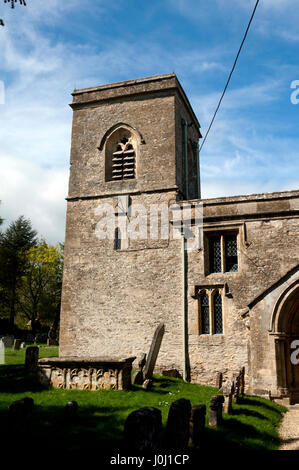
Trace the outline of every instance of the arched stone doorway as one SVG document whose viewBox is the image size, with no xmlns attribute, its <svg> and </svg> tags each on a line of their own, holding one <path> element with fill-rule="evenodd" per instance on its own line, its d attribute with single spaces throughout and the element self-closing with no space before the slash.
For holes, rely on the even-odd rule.
<svg viewBox="0 0 299 470">
<path fill-rule="evenodd" d="M 275 338 L 276 364 L 277 366 L 277 387 L 281 396 L 290 397 L 291 404 L 299 402 L 299 364 L 295 363 L 293 354 L 293 360 L 291 359 L 294 351 L 294 341 L 299 341 L 299 281 L 290 286 L 280 298 L 275 310 L 273 317 L 273 323 L 272 328 Z"/>
</svg>

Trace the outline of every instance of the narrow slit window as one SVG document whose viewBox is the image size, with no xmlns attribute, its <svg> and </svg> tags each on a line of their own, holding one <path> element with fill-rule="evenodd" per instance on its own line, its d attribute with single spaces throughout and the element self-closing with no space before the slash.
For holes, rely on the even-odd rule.
<svg viewBox="0 0 299 470">
<path fill-rule="evenodd" d="M 209 307 L 209 297 L 207 293 L 204 293 L 200 295 L 200 302 L 201 322 L 201 334 L 209 334 L 210 332 Z"/>
<path fill-rule="evenodd" d="M 117 251 L 120 251 L 122 246 L 121 243 L 121 232 L 119 228 L 116 228 L 115 233 L 114 245 L 114 249 Z"/>
<path fill-rule="evenodd" d="M 225 271 L 228 272 L 237 272 L 238 270 L 238 263 L 237 242 L 237 236 L 234 234 L 230 235 L 226 235 L 225 238 Z"/>
<path fill-rule="evenodd" d="M 222 334 L 223 332 L 222 310 L 222 298 L 219 292 L 218 292 L 214 295 L 213 299 L 213 303 L 214 323 L 214 333 L 217 334 Z"/>
<path fill-rule="evenodd" d="M 218 273 L 222 271 L 221 260 L 221 237 L 220 235 L 218 236 L 214 236 L 209 239 L 209 253 L 210 269 L 210 273 Z"/>
</svg>

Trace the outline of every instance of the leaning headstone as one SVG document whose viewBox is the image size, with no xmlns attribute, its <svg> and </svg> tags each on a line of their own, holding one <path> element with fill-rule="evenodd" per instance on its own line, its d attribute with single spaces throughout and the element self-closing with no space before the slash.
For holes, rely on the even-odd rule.
<svg viewBox="0 0 299 470">
<path fill-rule="evenodd" d="M 152 383 L 154 382 L 150 379 L 147 379 L 143 382 L 142 387 L 143 389 L 148 390 L 152 388 Z"/>
<path fill-rule="evenodd" d="M 21 346 L 22 340 L 20 339 L 15 339 L 14 342 L 13 349 L 15 350 L 19 350 Z"/>
<path fill-rule="evenodd" d="M 31 417 L 33 410 L 34 406 L 34 402 L 32 398 L 26 397 L 22 398 L 22 399 L 15 401 L 10 405 L 9 409 L 9 413 L 12 420 L 12 421 L 16 422 L 20 424 L 25 424 L 27 420 Z"/>
<path fill-rule="evenodd" d="M 162 426 L 162 418 L 161 411 L 152 407 L 143 407 L 131 413 L 126 419 L 124 427 L 124 433 L 126 444 L 126 448 L 134 452 L 139 453 L 154 452 L 158 450 L 160 446 L 160 434 Z"/>
<path fill-rule="evenodd" d="M 190 424 L 190 443 L 197 447 L 202 443 L 202 439 L 204 434 L 205 425 L 206 409 L 206 405 L 202 404 L 199 404 L 192 407 L 191 411 Z"/>
<path fill-rule="evenodd" d="M 217 372 L 216 377 L 216 387 L 218 390 L 221 389 L 223 380 L 223 374 L 221 372 Z"/>
<path fill-rule="evenodd" d="M 209 409 L 209 425 L 216 428 L 222 424 L 222 411 L 224 399 L 225 398 L 221 395 L 216 395 L 211 397 Z"/>
<path fill-rule="evenodd" d="M 25 362 L 25 368 L 27 372 L 36 372 L 38 369 L 39 350 L 39 346 L 29 346 L 31 347 L 27 347 L 26 351 Z"/>
<path fill-rule="evenodd" d="M 152 377 L 157 358 L 160 348 L 163 336 L 165 331 L 165 327 L 163 323 L 160 323 L 156 329 L 153 338 L 150 349 L 145 366 L 144 374 L 144 378 L 147 379 L 151 379 Z"/>
<path fill-rule="evenodd" d="M 65 421 L 68 422 L 72 422 L 76 419 L 78 411 L 78 403 L 75 401 L 71 401 L 67 403 L 64 408 L 64 413 Z"/>
<path fill-rule="evenodd" d="M 182 450 L 187 448 L 188 446 L 190 431 L 189 427 L 190 425 L 191 408 L 191 404 L 189 400 L 182 398 L 175 401 L 171 404 L 169 411 L 166 429 L 166 436 L 167 444 L 168 448 L 177 450 L 178 449 Z"/>
</svg>

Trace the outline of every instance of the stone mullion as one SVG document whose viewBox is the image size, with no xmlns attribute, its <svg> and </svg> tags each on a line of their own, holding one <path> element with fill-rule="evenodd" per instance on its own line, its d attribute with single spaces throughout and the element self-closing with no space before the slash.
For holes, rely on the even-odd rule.
<svg viewBox="0 0 299 470">
<path fill-rule="evenodd" d="M 221 252 L 221 269 L 222 273 L 225 273 L 226 269 L 225 254 L 225 238 L 223 234 L 221 234 L 220 244 Z"/>
<path fill-rule="evenodd" d="M 213 295 L 212 291 L 209 290 L 208 292 L 209 300 L 209 318 L 210 322 L 209 329 L 209 334 L 212 335 L 214 331 L 214 323 L 213 306 Z"/>
</svg>

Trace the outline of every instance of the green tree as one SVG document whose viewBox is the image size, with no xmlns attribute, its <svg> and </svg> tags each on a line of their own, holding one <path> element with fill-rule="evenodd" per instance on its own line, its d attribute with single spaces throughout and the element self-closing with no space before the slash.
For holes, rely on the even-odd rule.
<svg viewBox="0 0 299 470">
<path fill-rule="evenodd" d="M 9 324 L 10 330 L 14 330 L 14 326 L 16 311 L 18 287 L 20 286 L 26 267 L 25 259 L 23 255 L 29 248 L 35 246 L 37 242 L 37 232 L 33 229 L 30 221 L 21 216 L 16 221 L 12 222 L 3 234 L 2 234 L 0 242 L 0 284 L 2 288 L 2 306 L 6 307 L 9 313 Z"/>
<path fill-rule="evenodd" d="M 25 317 L 29 320 L 34 334 L 37 322 L 45 324 L 50 327 L 51 331 L 55 333 L 58 326 L 60 309 L 63 262 L 63 246 L 60 244 L 53 246 L 47 244 L 43 239 L 38 245 L 30 248 L 23 254 L 25 261 L 26 269 L 22 278 L 22 282 L 19 288 L 18 299 L 20 310 Z"/>
</svg>

